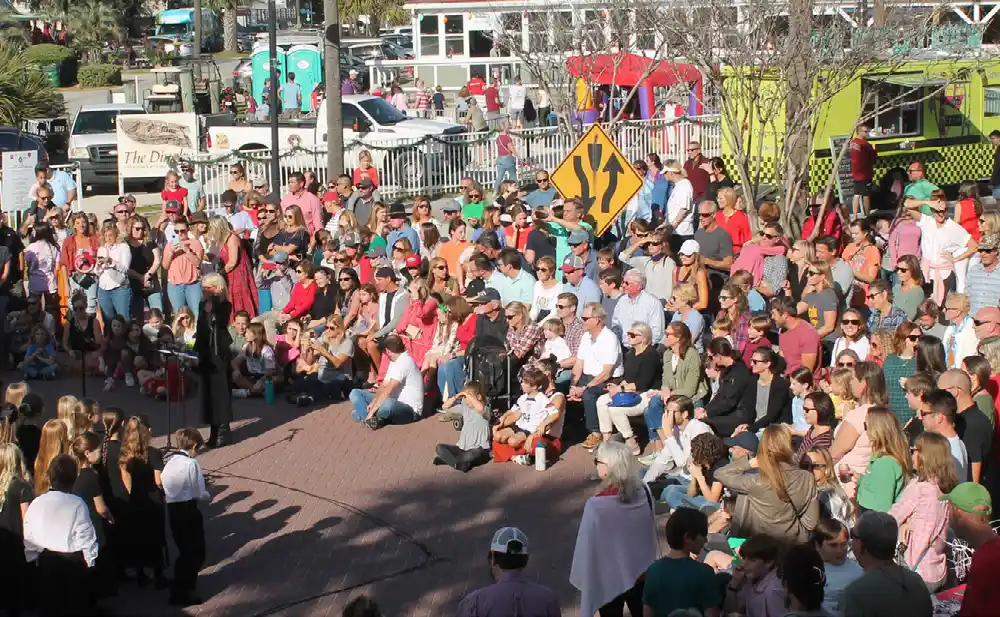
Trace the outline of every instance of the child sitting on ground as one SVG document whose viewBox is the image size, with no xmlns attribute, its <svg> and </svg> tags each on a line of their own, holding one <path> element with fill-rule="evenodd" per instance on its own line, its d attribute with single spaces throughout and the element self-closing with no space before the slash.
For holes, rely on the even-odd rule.
<svg viewBox="0 0 1000 617">
<path fill-rule="evenodd" d="M 466 473 L 474 467 L 490 461 L 490 432 L 486 399 L 482 387 L 476 382 L 468 382 L 463 390 L 443 403 L 443 410 L 448 412 L 445 417 L 461 418 L 462 426 L 457 445 L 441 444 L 436 445 L 434 464 L 446 465 Z"/>
<path fill-rule="evenodd" d="M 233 396 L 237 398 L 246 398 L 252 395 L 260 395 L 264 393 L 266 379 L 270 379 L 276 383 L 280 380 L 274 349 L 267 339 L 266 331 L 262 323 L 251 323 L 246 334 L 246 344 L 241 352 L 232 362 L 232 383 L 236 386 L 232 392 Z"/>
<path fill-rule="evenodd" d="M 570 348 L 564 338 L 565 328 L 563 322 L 557 319 L 551 319 L 544 322 L 542 326 L 544 335 L 546 340 L 543 346 L 541 357 L 544 358 L 552 357 L 560 364 L 572 356 Z"/>
<path fill-rule="evenodd" d="M 15 362 L 20 363 L 26 356 L 28 347 L 31 345 L 33 331 L 31 318 L 27 311 L 15 311 L 10 314 L 8 318 L 8 326 L 9 348 Z"/>
<path fill-rule="evenodd" d="M 162 399 L 166 398 L 169 392 L 171 401 L 178 401 L 186 396 L 188 392 L 188 377 L 180 372 L 180 365 L 188 361 L 171 356 L 163 356 L 158 354 L 154 358 L 155 362 L 150 364 L 147 368 L 137 371 L 137 378 L 144 394 Z M 156 343 L 157 349 L 175 351 L 179 351 L 172 330 L 166 326 L 162 326 Z"/>
<path fill-rule="evenodd" d="M 233 321 L 228 329 L 231 340 L 230 350 L 234 356 L 240 352 L 245 344 L 245 334 L 251 320 L 249 314 L 246 310 L 238 310 L 233 316 Z"/>
<path fill-rule="evenodd" d="M 537 368 L 532 367 L 524 370 L 521 378 L 522 394 L 512 408 L 502 416 L 493 430 L 493 438 L 498 442 L 516 449 L 523 445 L 535 434 L 541 436 L 539 429 L 544 426 L 544 421 L 555 411 L 549 399 L 542 391 L 548 388 L 548 378 Z"/>
<path fill-rule="evenodd" d="M 55 379 L 58 368 L 56 348 L 48 331 L 42 326 L 37 326 L 32 331 L 31 341 L 26 349 L 25 358 L 18 366 L 26 380 L 37 379 L 44 379 L 48 380 Z"/>
<path fill-rule="evenodd" d="M 128 325 L 123 316 L 117 315 L 111 321 L 104 339 L 100 367 L 106 378 L 105 382 L 104 391 L 109 392 L 113 389 L 116 378 L 125 378 L 126 384 L 131 387 L 135 385 L 135 377 L 131 373 L 131 357 L 128 347 Z"/>
<path fill-rule="evenodd" d="M 161 310 L 155 308 L 150 310 L 146 321 L 142 328 L 142 332 L 147 337 L 149 341 L 155 343 L 159 336 L 159 332 L 164 324 L 164 316 Z"/>
</svg>

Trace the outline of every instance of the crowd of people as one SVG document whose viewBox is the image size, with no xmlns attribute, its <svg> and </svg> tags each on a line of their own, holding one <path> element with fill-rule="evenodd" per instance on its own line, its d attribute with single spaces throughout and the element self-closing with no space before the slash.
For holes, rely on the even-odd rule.
<svg viewBox="0 0 1000 617">
<path fill-rule="evenodd" d="M 675 608 L 763 617 L 791 608 L 797 615 L 863 615 L 930 614 L 930 594 L 958 583 L 949 548 L 958 536 L 974 551 L 962 615 L 988 615 L 993 595 L 981 572 L 1000 548 L 986 531 L 1000 473 L 994 442 L 1000 398 L 1000 214 L 982 206 L 974 183 L 963 183 L 953 218 L 944 192 L 931 184 L 916 161 L 897 212 L 851 214 L 844 205 L 813 200 L 797 240 L 782 226 L 779 205 L 743 199 L 718 158 L 706 158 L 692 141 L 684 163 L 651 155 L 634 163 L 645 184 L 609 232 L 596 236 L 580 200 L 560 197 L 543 169 L 529 186 L 499 180 L 491 198 L 474 178 L 463 178 L 460 196 L 435 214 L 428 196 L 386 204 L 379 192 L 379 173 L 367 155 L 360 168 L 321 185 L 313 175 L 292 173 L 283 195 L 234 164 L 221 215 L 206 214 L 202 188 L 187 165 L 166 177 L 161 212 L 150 220 L 135 213 L 135 200 L 125 195 L 103 223 L 47 202 L 53 191 L 42 168 L 30 217 L 19 230 L 0 227 L 3 299 L 11 304 L 2 360 L 14 362 L 27 380 L 52 378 L 65 370 L 88 370 L 105 376 L 105 388 L 139 387 L 152 396 L 187 396 L 187 374 L 157 350 L 195 350 L 212 447 L 229 443 L 230 398 L 283 396 L 300 407 L 349 400 L 352 418 L 373 431 L 437 414 L 461 427 L 457 444 L 439 444 L 433 462 L 467 472 L 490 461 L 547 467 L 574 443 L 593 453 L 602 487 L 584 510 L 570 580 L 583 594 L 584 613 L 669 615 Z M 525 567 L 498 546 L 527 548 L 522 531 L 501 531 L 510 541 L 494 542 L 495 566 L 503 571 Z M 658 560 L 653 514 L 669 511 L 667 556 Z"/>
</svg>

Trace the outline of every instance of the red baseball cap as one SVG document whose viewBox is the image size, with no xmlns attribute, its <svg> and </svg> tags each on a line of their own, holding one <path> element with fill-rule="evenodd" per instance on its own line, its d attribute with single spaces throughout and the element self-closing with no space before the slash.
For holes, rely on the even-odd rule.
<svg viewBox="0 0 1000 617">
<path fill-rule="evenodd" d="M 340 202 L 340 196 L 336 192 L 332 191 L 328 191 L 323 194 L 322 201 L 324 203 L 333 201 L 334 202 Z"/>
<path fill-rule="evenodd" d="M 405 261 L 405 266 L 408 268 L 417 268 L 421 267 L 421 259 L 418 255 L 412 254 L 407 257 Z"/>
</svg>

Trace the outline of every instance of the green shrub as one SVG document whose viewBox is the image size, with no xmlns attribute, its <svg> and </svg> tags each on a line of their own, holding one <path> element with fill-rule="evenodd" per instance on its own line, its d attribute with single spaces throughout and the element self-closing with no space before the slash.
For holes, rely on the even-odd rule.
<svg viewBox="0 0 1000 617">
<path fill-rule="evenodd" d="M 41 66 L 55 64 L 60 64 L 67 61 L 75 56 L 73 51 L 63 46 L 52 44 L 41 44 L 28 47 L 25 53 L 25 58 L 29 63 Z"/>
<path fill-rule="evenodd" d="M 77 79 L 80 86 L 87 87 L 99 87 L 120 85 L 122 83 L 121 78 L 121 68 L 115 65 L 103 64 L 82 65 L 78 70 Z"/>
</svg>

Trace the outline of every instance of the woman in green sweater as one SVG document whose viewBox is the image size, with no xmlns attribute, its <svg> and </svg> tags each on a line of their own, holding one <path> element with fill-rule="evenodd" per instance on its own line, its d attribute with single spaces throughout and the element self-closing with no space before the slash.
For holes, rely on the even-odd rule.
<svg viewBox="0 0 1000 617">
<path fill-rule="evenodd" d="M 665 406 L 664 402 L 672 395 L 685 395 L 694 401 L 696 407 L 701 406 L 701 402 L 708 394 L 708 388 L 704 376 L 701 356 L 693 344 L 691 332 L 685 322 L 671 322 L 665 327 L 664 336 L 666 347 L 663 358 L 662 390 L 654 394 L 644 412 L 649 438 L 647 449 L 647 456 L 652 457 L 662 448 L 662 440 L 665 436 L 662 429 Z"/>
<path fill-rule="evenodd" d="M 890 410 L 884 407 L 874 407 L 869 410 L 865 423 L 871 447 L 871 457 L 867 471 L 859 478 L 857 494 L 857 503 L 861 511 L 868 510 L 887 512 L 896 501 L 912 475 L 912 469 L 908 446 L 897 418 Z"/>
</svg>

